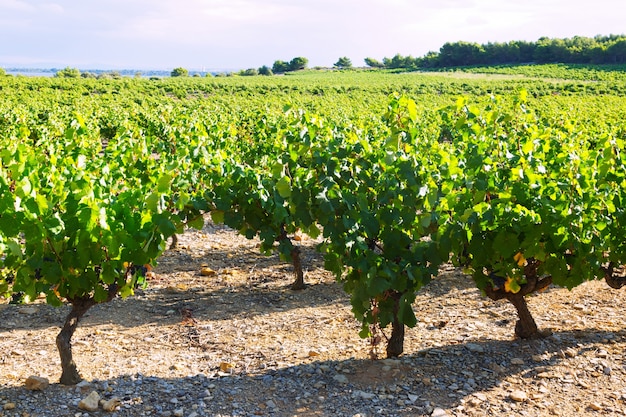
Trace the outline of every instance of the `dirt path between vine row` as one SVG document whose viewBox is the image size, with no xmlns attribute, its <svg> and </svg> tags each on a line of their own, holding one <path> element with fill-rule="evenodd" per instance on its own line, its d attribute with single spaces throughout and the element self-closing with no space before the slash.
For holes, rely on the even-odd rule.
<svg viewBox="0 0 626 417">
<path fill-rule="evenodd" d="M 53 308 L 42 304 L 12 305 L 0 300 L 0 417 L 51 416 L 154 416 L 173 417 L 226 416 L 518 416 L 626 415 L 625 319 L 626 291 L 611 290 L 604 282 L 587 283 L 571 291 L 553 288 L 529 298 L 529 305 L 541 329 L 552 329 L 552 335 L 542 340 L 524 341 L 513 339 L 514 308 L 506 302 L 493 302 L 481 296 L 468 277 L 453 268 L 443 268 L 439 277 L 420 292 L 414 307 L 420 323 L 406 332 L 405 353 L 397 360 L 371 360 L 369 341 L 358 338 L 359 325 L 351 313 L 348 297 L 323 266 L 321 257 L 315 251 L 315 241 L 301 241 L 308 288 L 297 293 L 288 288 L 293 279 L 291 268 L 276 257 L 259 255 L 256 240 L 247 240 L 228 229 L 209 224 L 201 231 L 189 231 L 179 237 L 178 248 L 165 252 L 147 289 L 125 299 L 94 307 L 82 321 L 73 339 L 74 357 L 86 382 L 77 387 L 59 386 L 60 364 L 54 341 L 68 308 Z M 94 390 L 102 399 L 119 399 L 115 412 L 79 410 L 78 402 Z M 27 391 L 23 382 L 32 374 L 50 379 L 51 385 L 42 391 Z"/>
</svg>

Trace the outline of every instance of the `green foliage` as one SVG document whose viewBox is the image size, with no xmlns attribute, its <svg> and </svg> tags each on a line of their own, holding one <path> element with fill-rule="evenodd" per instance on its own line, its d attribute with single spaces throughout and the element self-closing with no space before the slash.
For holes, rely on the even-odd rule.
<svg viewBox="0 0 626 417">
<path fill-rule="evenodd" d="M 350 58 L 343 56 L 345 57 L 340 57 L 337 62 L 333 64 L 335 67 L 342 68 L 351 68 L 352 66 L 352 62 L 350 59 Z"/>
<path fill-rule="evenodd" d="M 56 72 L 55 77 L 62 78 L 78 78 L 81 76 L 81 72 L 77 69 L 75 68 L 67 67 L 62 70 L 60 70 Z"/>
<path fill-rule="evenodd" d="M 469 270 L 479 289 L 517 294 L 526 292 L 531 274 L 569 288 L 606 275 L 607 264 L 624 265 L 626 249 L 623 233 L 626 172 L 621 156 L 624 150 L 625 80 L 619 71 L 605 71 L 607 79 L 581 84 L 572 77 L 596 77 L 600 69 L 574 70 L 552 65 L 532 68 L 537 74 L 570 76 L 569 83 L 504 77 L 483 79 L 455 74 L 389 74 L 371 71 L 299 72 L 288 77 L 227 77 L 207 79 L 40 79 L 3 78 L 0 82 L 5 98 L 0 105 L 0 295 L 24 292 L 27 302 L 42 293 L 54 305 L 84 296 L 105 302 L 111 292 L 127 297 L 142 280 L 139 267 L 156 262 L 168 237 L 189 227 L 202 227 L 205 213 L 250 238 L 259 237 L 263 253 L 277 252 L 288 261 L 297 250 L 296 232 L 321 238 L 325 265 L 346 289 L 365 338 L 390 324 L 414 326 L 418 320 L 411 306 L 415 293 L 437 275 L 438 266 L 449 260 Z"/>
<path fill-rule="evenodd" d="M 302 70 L 306 68 L 308 64 L 308 59 L 304 57 L 294 57 L 289 63 L 289 70 L 292 71 Z"/>
<path fill-rule="evenodd" d="M 255 76 L 259 74 L 258 70 L 254 68 L 250 68 L 248 69 L 239 71 L 238 74 L 238 75 L 243 76 Z"/>
<path fill-rule="evenodd" d="M 535 42 L 521 41 L 514 41 L 503 43 L 495 43 L 479 44 L 462 41 L 445 43 L 437 52 L 430 52 L 421 58 L 403 57 L 399 54 L 390 59 L 385 57 L 383 61 L 385 68 L 440 68 L 479 65 L 486 66 L 509 64 L 550 63 L 573 64 L 626 64 L 626 35 L 613 35 L 605 36 L 599 35 L 592 38 L 577 36 L 570 38 L 552 38 L 542 37 Z"/>
<path fill-rule="evenodd" d="M 290 71 L 290 66 L 288 62 L 278 60 L 273 63 L 272 69 L 273 73 L 280 74 Z"/>
<path fill-rule="evenodd" d="M 269 76 L 273 75 L 272 69 L 264 65 L 258 69 L 258 74 L 260 75 Z"/>
<path fill-rule="evenodd" d="M 172 70 L 170 75 L 172 76 L 170 77 L 185 77 L 189 76 L 189 71 L 186 69 L 181 67 L 177 67 Z"/>
<path fill-rule="evenodd" d="M 383 63 L 376 59 L 374 58 L 368 57 L 364 59 L 365 64 L 370 67 L 375 68 L 384 68 L 385 65 Z"/>
</svg>

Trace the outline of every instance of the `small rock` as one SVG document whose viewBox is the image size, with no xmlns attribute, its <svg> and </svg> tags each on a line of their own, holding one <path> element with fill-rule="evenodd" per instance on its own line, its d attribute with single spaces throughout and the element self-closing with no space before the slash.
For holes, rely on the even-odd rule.
<svg viewBox="0 0 626 417">
<path fill-rule="evenodd" d="M 184 409 L 180 408 L 173 411 L 173 416 L 176 417 L 183 417 L 184 415 Z"/>
<path fill-rule="evenodd" d="M 310 350 L 308 354 L 309 357 L 315 357 L 320 355 L 320 353 L 314 350 Z"/>
<path fill-rule="evenodd" d="M 19 310 L 20 315 L 21 314 L 25 314 L 29 315 L 37 313 L 37 308 L 35 307 L 26 307 Z"/>
<path fill-rule="evenodd" d="M 512 358 L 510 362 L 513 365 L 524 365 L 524 360 L 520 358 Z"/>
<path fill-rule="evenodd" d="M 574 348 L 570 347 L 564 351 L 565 356 L 572 358 L 577 356 L 577 352 Z"/>
<path fill-rule="evenodd" d="M 486 401 L 487 400 L 487 396 L 483 393 L 475 393 L 474 396 L 475 397 L 482 402 Z"/>
<path fill-rule="evenodd" d="M 481 405 L 483 403 L 477 398 L 471 398 L 468 402 L 468 404 L 474 407 L 477 407 Z"/>
<path fill-rule="evenodd" d="M 235 366 L 233 363 L 225 362 L 221 362 L 220 365 L 220 370 L 225 373 L 229 372 L 231 373 Z"/>
<path fill-rule="evenodd" d="M 376 397 L 376 394 L 372 393 L 370 393 L 358 390 L 359 391 L 355 391 L 353 395 L 354 397 L 358 397 L 366 400 L 370 400 Z"/>
<path fill-rule="evenodd" d="M 3 404 L 3 410 L 8 411 L 8 410 L 12 410 L 16 408 L 16 404 L 11 402 L 10 402 Z"/>
<path fill-rule="evenodd" d="M 401 361 L 396 359 L 391 358 L 387 358 L 380 361 L 386 366 L 393 366 L 397 367 L 401 365 Z"/>
<path fill-rule="evenodd" d="M 527 394 L 523 391 L 517 390 L 515 391 L 513 391 L 509 396 L 513 401 L 520 402 L 526 401 L 528 398 Z"/>
<path fill-rule="evenodd" d="M 418 395 L 410 394 L 408 394 L 408 398 L 411 403 L 414 403 L 419 397 Z"/>
<path fill-rule="evenodd" d="M 36 376 L 29 376 L 25 381 L 25 388 L 29 390 L 35 391 L 36 390 L 41 391 L 46 389 L 49 385 L 49 381 L 47 378 Z"/>
<path fill-rule="evenodd" d="M 186 365 L 182 363 L 173 363 L 175 364 L 171 365 L 169 369 L 172 370 L 178 370 L 178 371 L 186 369 Z"/>
<path fill-rule="evenodd" d="M 333 379 L 338 382 L 343 384 L 347 384 L 349 382 L 347 377 L 343 374 L 337 374 L 333 376 Z"/>
<path fill-rule="evenodd" d="M 92 383 L 86 380 L 83 380 L 76 384 L 76 388 L 82 392 L 85 393 L 89 391 L 92 387 Z"/>
<path fill-rule="evenodd" d="M 105 411 L 110 412 L 114 411 L 117 407 L 121 405 L 121 402 L 119 398 L 115 397 L 114 397 L 110 399 L 111 400 L 101 402 L 102 408 Z"/>
<path fill-rule="evenodd" d="M 202 276 L 214 276 L 218 273 L 216 271 L 212 269 L 207 267 L 203 267 L 200 272 Z"/>
<path fill-rule="evenodd" d="M 603 408 L 601 404 L 593 402 L 594 403 L 590 403 L 589 406 L 590 409 L 596 411 L 601 411 Z"/>
<path fill-rule="evenodd" d="M 543 361 L 544 359 L 543 355 L 532 355 L 532 359 L 533 361 L 538 363 Z"/>
<path fill-rule="evenodd" d="M 449 417 L 449 416 L 445 410 L 437 407 L 437 408 L 434 409 L 431 415 L 431 417 Z"/>
<path fill-rule="evenodd" d="M 79 409 L 92 412 L 97 410 L 99 405 L 100 396 L 96 391 L 92 391 L 87 397 L 81 400 L 78 404 Z"/>
<path fill-rule="evenodd" d="M 468 343 L 464 346 L 466 346 L 466 348 L 472 352 L 477 353 L 482 353 L 484 352 L 484 348 L 481 345 L 473 343 Z"/>
</svg>

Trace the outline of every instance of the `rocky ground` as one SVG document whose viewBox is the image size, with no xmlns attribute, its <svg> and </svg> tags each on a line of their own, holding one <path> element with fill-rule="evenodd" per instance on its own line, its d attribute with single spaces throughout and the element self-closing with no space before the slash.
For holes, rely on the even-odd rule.
<svg viewBox="0 0 626 417">
<path fill-rule="evenodd" d="M 438 278 L 421 291 L 414 306 L 420 323 L 406 333 L 405 354 L 396 360 L 370 360 L 371 345 L 357 336 L 359 326 L 352 315 L 347 298 L 331 275 L 324 271 L 312 241 L 302 240 L 308 288 L 297 293 L 288 288 L 293 278 L 290 268 L 273 256 L 260 256 L 256 242 L 242 238 L 226 228 L 209 225 L 202 231 L 190 231 L 179 237 L 179 247 L 164 254 L 147 289 L 126 300 L 119 299 L 92 309 L 81 323 L 73 339 L 74 356 L 85 382 L 71 388 L 57 383 L 61 372 L 54 340 L 68 308 L 56 309 L 42 304 L 12 305 L 0 300 L 0 417 L 55 416 L 349 416 L 535 416 L 626 415 L 626 378 L 624 321 L 626 292 L 613 290 L 602 282 L 587 283 L 573 290 L 550 289 L 528 300 L 540 328 L 552 330 L 552 335 L 542 340 L 524 341 L 513 339 L 514 308 L 505 302 L 493 302 L 481 296 L 468 278 L 453 268 L 444 268 Z M 111 410 L 86 411 L 82 401 L 94 390 L 102 400 L 110 400 Z M 42 390 L 28 390 L 24 382 L 33 375 L 49 379 L 52 383 Z"/>
</svg>

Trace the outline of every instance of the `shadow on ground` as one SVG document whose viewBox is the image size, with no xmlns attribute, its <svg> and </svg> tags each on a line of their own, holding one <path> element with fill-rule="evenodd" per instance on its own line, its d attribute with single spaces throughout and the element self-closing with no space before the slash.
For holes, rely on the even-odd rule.
<svg viewBox="0 0 626 417">
<path fill-rule="evenodd" d="M 605 343 L 625 342 L 626 333 L 607 333 L 593 329 L 579 332 L 559 332 L 546 339 L 529 341 L 507 341 L 473 340 L 460 344 L 428 349 L 394 360 L 362 360 L 324 361 L 283 368 L 272 368 L 253 374 L 235 372 L 229 375 L 220 373 L 218 369 L 190 377 L 169 379 L 138 374 L 121 376 L 101 381 L 92 381 L 92 385 L 84 390 L 53 384 L 44 392 L 30 392 L 21 387 L 0 387 L 0 403 L 14 403 L 17 407 L 3 416 L 31 415 L 60 416 L 78 414 L 77 401 L 93 389 L 107 398 L 117 396 L 123 402 L 116 416 L 161 415 L 175 415 L 182 409 L 185 415 L 237 416 L 260 415 L 285 416 L 349 416 L 360 415 L 413 416 L 430 415 L 436 406 L 449 411 L 462 406 L 466 410 L 473 408 L 474 415 L 499 415 L 504 409 L 511 410 L 518 404 L 506 397 L 481 397 L 477 393 L 487 393 L 513 376 L 523 379 L 529 390 L 540 383 L 539 373 L 548 373 L 566 359 L 560 352 L 573 348 L 578 356 Z M 523 408 L 537 413 L 536 404 L 524 404 Z M 38 414 L 43 403 L 48 411 L 44 414 Z M 511 356 L 521 360 L 514 365 L 510 363 Z M 543 360 L 530 359 L 540 353 Z M 100 411 L 90 415 L 111 415 Z"/>
</svg>

